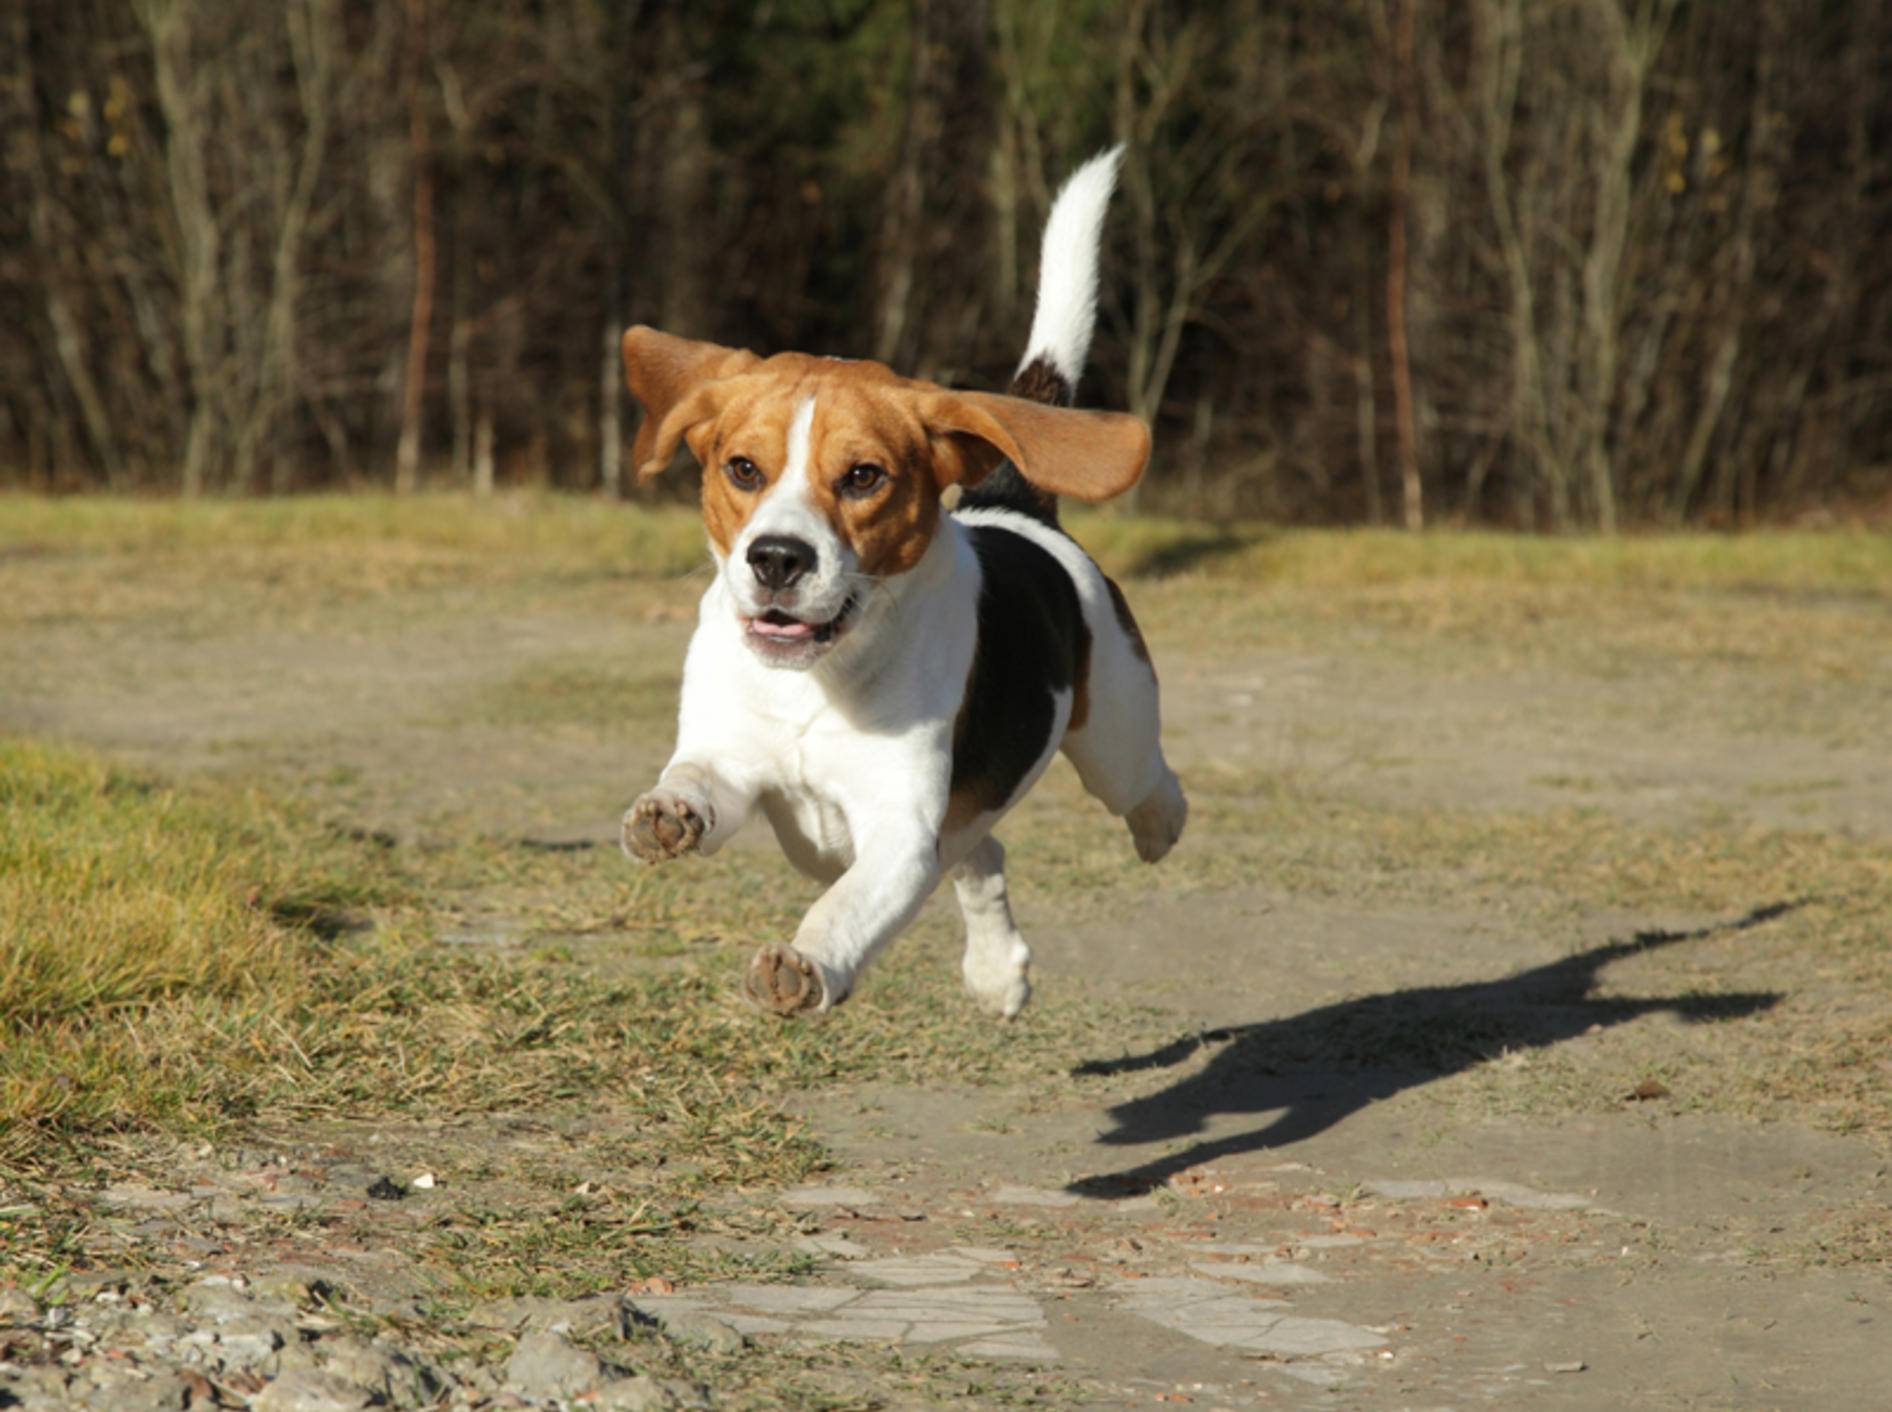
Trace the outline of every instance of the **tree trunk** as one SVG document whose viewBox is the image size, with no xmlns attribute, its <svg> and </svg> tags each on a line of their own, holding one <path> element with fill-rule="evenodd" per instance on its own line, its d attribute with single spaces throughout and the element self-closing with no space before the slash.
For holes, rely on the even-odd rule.
<svg viewBox="0 0 1892 1412">
<path fill-rule="evenodd" d="M 407 0 L 408 50 L 409 143 L 413 170 L 413 224 L 414 286 L 403 388 L 402 418 L 396 465 L 396 491 L 405 494 L 418 489 L 426 374 L 436 271 L 436 255 L 433 222 L 433 184 L 422 82 L 422 59 L 427 43 L 427 0 Z"/>
<path fill-rule="evenodd" d="M 987 58 L 988 34 L 986 0 L 908 0 L 909 70 L 904 135 L 887 199 L 881 234 L 874 358 L 922 376 L 934 376 L 940 365 L 960 365 L 973 359 L 990 293 L 985 255 L 992 208 L 986 190 L 992 156 L 993 119 Z"/>
<path fill-rule="evenodd" d="M 1395 417 L 1396 444 L 1401 471 L 1403 524 L 1408 531 L 1419 531 L 1424 525 L 1422 490 L 1418 463 L 1406 311 L 1407 239 L 1412 139 L 1416 102 L 1413 79 L 1414 21 L 1413 0 L 1396 0 L 1398 7 L 1394 26 L 1395 70 L 1400 112 L 1389 195 L 1388 265 L 1386 282 L 1387 334 Z"/>
<path fill-rule="evenodd" d="M 216 313 L 222 235 L 211 202 L 202 146 L 201 80 L 194 79 L 186 8 L 176 0 L 139 0 L 138 15 L 151 43 L 156 91 L 165 126 L 166 192 L 176 236 L 175 257 L 181 339 L 189 374 L 191 402 L 181 475 L 182 494 L 193 498 L 212 488 L 222 420 L 220 326 Z"/>
<path fill-rule="evenodd" d="M 475 494 L 482 498 L 490 497 L 494 489 L 495 477 L 494 454 L 495 435 L 493 414 L 490 406 L 482 405 L 477 417 L 474 439 L 473 462 L 473 487 Z"/>
<path fill-rule="evenodd" d="M 622 394 L 624 383 L 621 344 L 625 325 L 616 311 L 617 301 L 613 299 L 612 310 L 604 320 L 599 375 L 599 487 L 607 498 L 616 499 L 622 495 Z"/>
</svg>

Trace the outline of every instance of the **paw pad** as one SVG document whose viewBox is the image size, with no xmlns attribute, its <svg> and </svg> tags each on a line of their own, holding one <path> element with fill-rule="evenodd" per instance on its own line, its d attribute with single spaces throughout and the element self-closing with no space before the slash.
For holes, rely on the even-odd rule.
<svg viewBox="0 0 1892 1412">
<path fill-rule="evenodd" d="M 790 946 L 771 944 L 761 948 L 751 960 L 744 977 L 744 994 L 757 1007 L 779 1016 L 788 1017 L 820 1007 L 824 998 L 823 981 L 814 963 Z"/>
<path fill-rule="evenodd" d="M 621 829 L 621 844 L 627 856 L 651 863 L 681 856 L 696 850 L 706 829 L 705 820 L 687 803 L 675 797 L 653 793 L 641 797 L 624 816 Z"/>
</svg>

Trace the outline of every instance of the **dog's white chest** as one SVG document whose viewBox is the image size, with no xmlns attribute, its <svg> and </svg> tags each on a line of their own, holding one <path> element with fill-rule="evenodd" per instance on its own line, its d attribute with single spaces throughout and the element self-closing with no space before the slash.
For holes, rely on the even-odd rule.
<svg viewBox="0 0 1892 1412">
<path fill-rule="evenodd" d="M 786 857 L 802 872 L 827 881 L 839 876 L 855 860 L 854 838 L 846 815 L 839 802 L 801 784 L 791 784 L 764 791 L 760 801 Z"/>
</svg>

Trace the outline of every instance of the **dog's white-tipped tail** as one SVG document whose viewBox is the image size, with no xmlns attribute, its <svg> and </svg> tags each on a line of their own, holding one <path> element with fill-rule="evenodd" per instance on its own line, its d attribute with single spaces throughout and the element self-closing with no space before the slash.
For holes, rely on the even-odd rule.
<svg viewBox="0 0 1892 1412">
<path fill-rule="evenodd" d="M 1085 163 L 1063 185 L 1052 206 L 1043 237 L 1036 310 L 1025 354 L 1018 368 L 1022 376 L 1036 361 L 1048 362 L 1066 384 L 1066 401 L 1079 383 L 1091 342 L 1096 314 L 1098 257 L 1102 225 L 1125 148 L 1120 144 Z"/>
</svg>

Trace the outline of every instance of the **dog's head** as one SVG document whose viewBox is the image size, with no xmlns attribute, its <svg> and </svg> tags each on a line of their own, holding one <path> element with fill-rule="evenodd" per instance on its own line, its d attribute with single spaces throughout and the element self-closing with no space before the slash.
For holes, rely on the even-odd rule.
<svg viewBox="0 0 1892 1412">
<path fill-rule="evenodd" d="M 898 376 L 882 364 L 785 353 L 770 357 L 671 336 L 639 325 L 622 342 L 628 385 L 647 413 L 633 446 L 633 466 L 640 479 L 662 473 L 682 439 L 703 467 L 702 505 L 708 532 L 748 645 L 770 664 L 803 669 L 824 656 L 871 608 L 870 596 L 919 565 L 937 533 L 941 494 L 951 485 L 972 485 L 1008 458 L 1028 480 L 1054 494 L 1095 501 L 1121 493 L 1137 480 L 1149 456 L 1149 434 L 1141 421 L 1128 415 L 1074 410 L 1004 396 L 951 390 Z"/>
</svg>

